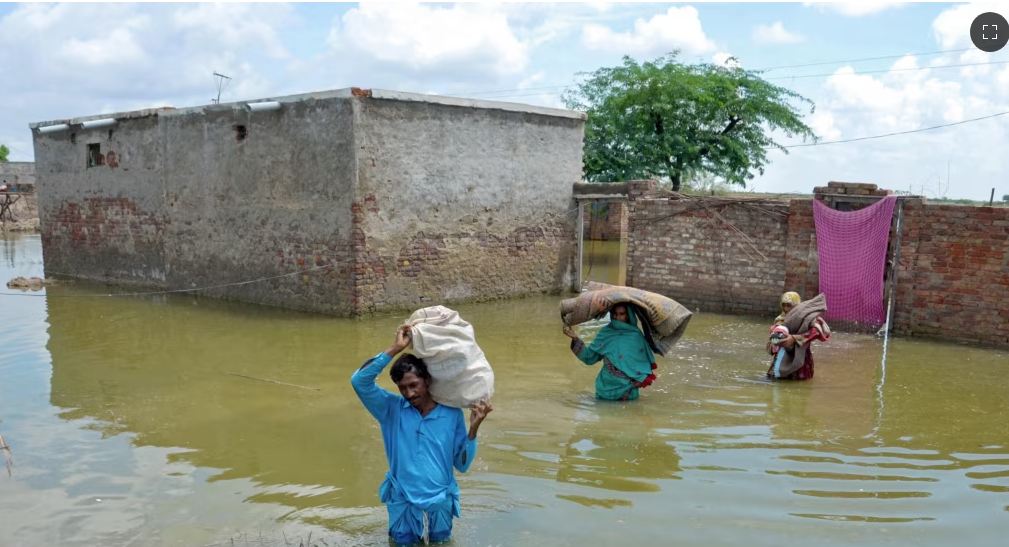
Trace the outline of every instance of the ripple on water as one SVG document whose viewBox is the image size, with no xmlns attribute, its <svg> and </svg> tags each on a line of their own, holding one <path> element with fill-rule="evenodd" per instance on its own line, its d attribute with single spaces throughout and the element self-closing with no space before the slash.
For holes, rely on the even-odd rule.
<svg viewBox="0 0 1009 547">
<path fill-rule="evenodd" d="M 867 498 L 886 499 L 924 498 L 932 496 L 930 492 L 912 491 L 867 491 L 863 490 L 851 491 L 804 490 L 793 490 L 793 493 L 803 496 L 827 498 L 836 498 L 859 499 Z"/>
<path fill-rule="evenodd" d="M 937 520 L 933 517 L 886 517 L 859 515 L 824 514 L 810 513 L 791 513 L 789 514 L 796 517 L 845 522 L 887 523 L 897 524 L 900 523 L 908 523 L 922 521 L 932 521 Z"/>
</svg>

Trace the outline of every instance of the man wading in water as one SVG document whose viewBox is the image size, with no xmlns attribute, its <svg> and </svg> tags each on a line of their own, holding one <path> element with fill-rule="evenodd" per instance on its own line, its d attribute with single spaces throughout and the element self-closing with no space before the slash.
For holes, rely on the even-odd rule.
<svg viewBox="0 0 1009 547">
<path fill-rule="evenodd" d="M 428 539 L 432 542 L 444 542 L 450 539 L 453 517 L 460 516 L 459 489 L 454 476 L 453 467 L 461 472 L 467 472 L 476 454 L 478 428 L 492 408 L 490 402 L 479 402 L 471 408 L 468 434 L 462 410 L 441 405 L 433 400 L 428 390 L 431 377 L 423 360 L 411 354 L 403 354 L 393 365 L 389 373 L 401 392 L 398 396 L 377 386 L 375 380 L 385 366 L 410 344 L 410 326 L 398 328 L 393 345 L 365 363 L 351 378 L 352 386 L 365 407 L 380 424 L 389 470 L 379 490 L 380 500 L 387 505 L 389 520 L 389 536 L 397 544 L 410 545 L 424 542 L 424 521 L 427 516 Z"/>
</svg>

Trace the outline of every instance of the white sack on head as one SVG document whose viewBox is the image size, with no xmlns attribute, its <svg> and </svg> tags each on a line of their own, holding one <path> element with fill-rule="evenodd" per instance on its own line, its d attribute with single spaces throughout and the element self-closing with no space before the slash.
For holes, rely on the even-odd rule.
<svg viewBox="0 0 1009 547">
<path fill-rule="evenodd" d="M 490 365 L 476 341 L 473 327 L 459 316 L 456 311 L 440 305 L 419 309 L 412 314 L 406 324 L 411 327 L 413 353 L 424 360 L 432 377 L 430 391 L 434 400 L 441 404 L 459 408 L 467 408 L 479 401 L 488 401 L 493 394 L 494 375 Z"/>
</svg>

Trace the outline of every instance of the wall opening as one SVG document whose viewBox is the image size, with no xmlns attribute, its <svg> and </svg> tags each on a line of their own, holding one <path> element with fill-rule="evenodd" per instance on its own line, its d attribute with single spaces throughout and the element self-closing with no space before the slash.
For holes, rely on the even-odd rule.
<svg viewBox="0 0 1009 547">
<path fill-rule="evenodd" d="M 88 146 L 87 167 L 89 168 L 103 165 L 103 157 L 101 153 L 100 143 L 89 143 Z"/>
</svg>

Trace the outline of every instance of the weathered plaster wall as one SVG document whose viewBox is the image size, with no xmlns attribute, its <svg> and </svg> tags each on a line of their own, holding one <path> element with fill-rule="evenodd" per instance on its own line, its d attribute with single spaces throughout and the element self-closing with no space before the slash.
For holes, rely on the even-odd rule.
<svg viewBox="0 0 1009 547">
<path fill-rule="evenodd" d="M 0 162 L 0 183 L 17 184 L 34 184 L 35 180 L 35 166 L 34 162 Z"/>
<path fill-rule="evenodd" d="M 574 213 L 571 197 L 572 184 L 580 179 L 583 121 L 580 116 L 562 117 L 487 108 L 477 109 L 407 100 L 373 98 L 360 101 L 356 132 L 360 174 L 354 220 L 361 229 L 356 272 L 357 310 L 416 307 L 433 303 L 491 299 L 542 292 L 556 292 L 570 286 L 574 268 Z"/>
<path fill-rule="evenodd" d="M 162 126 L 166 163 L 164 171 L 166 210 L 172 221 L 165 238 L 166 256 L 171 267 L 167 278 L 171 287 L 210 286 L 281 275 L 318 266 L 318 271 L 208 291 L 204 294 L 278 306 L 339 314 L 346 313 L 351 303 L 351 205 L 355 180 L 351 102 L 349 98 L 331 97 L 287 103 L 282 110 L 257 112 L 226 106 L 163 116 Z"/>
<path fill-rule="evenodd" d="M 353 89 L 280 98 L 281 109 L 251 113 L 244 103 L 107 115 L 118 120 L 111 129 L 84 131 L 78 119 L 45 123 L 69 123 L 70 131 L 35 135 L 46 272 L 105 281 L 134 282 L 174 289 L 212 287 L 200 294 L 334 314 L 347 314 L 556 291 L 570 287 L 574 270 L 574 213 L 570 190 L 581 174 L 582 114 L 533 107 Z M 89 163 L 89 145 L 101 146 L 101 159 Z"/>
<path fill-rule="evenodd" d="M 157 114 L 126 120 L 113 127 L 87 130 L 79 128 L 50 134 L 35 134 L 34 145 L 37 172 L 36 181 L 43 248 L 47 275 L 62 274 L 103 281 L 138 282 L 155 286 L 165 286 L 164 233 L 167 222 L 162 185 L 163 157 Z M 97 161 L 89 161 L 89 145 L 101 148 Z"/>
</svg>

